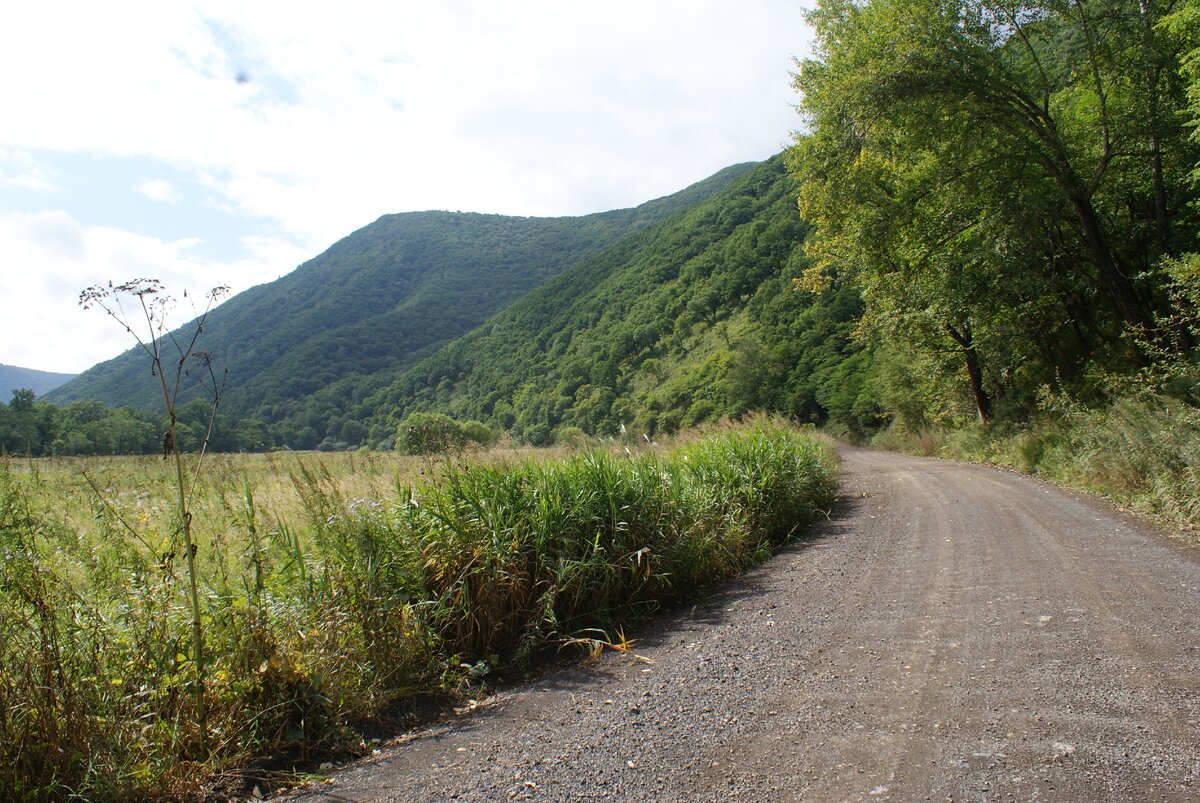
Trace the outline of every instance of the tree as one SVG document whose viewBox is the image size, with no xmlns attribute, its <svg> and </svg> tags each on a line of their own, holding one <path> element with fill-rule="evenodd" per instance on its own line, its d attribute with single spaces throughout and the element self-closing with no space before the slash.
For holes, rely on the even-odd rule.
<svg viewBox="0 0 1200 803">
<path fill-rule="evenodd" d="M 43 453 L 43 445 L 38 426 L 38 418 L 35 408 L 35 393 L 28 389 L 16 389 L 7 408 L 7 414 L 0 422 L 0 448 L 7 452 L 29 455 L 39 455 Z"/>
<path fill-rule="evenodd" d="M 922 0 L 827 0 L 809 15 L 816 32 L 815 57 L 802 63 L 796 81 L 808 130 L 792 149 L 790 163 L 800 182 L 800 209 L 818 227 L 808 249 L 815 262 L 806 283 L 815 289 L 841 275 L 863 288 L 869 324 L 895 343 L 932 352 L 955 350 L 978 417 L 986 422 L 995 399 L 1024 371 L 1034 383 L 1074 371 L 1125 326 L 1149 335 L 1167 300 L 1153 270 L 1161 258 L 1195 241 L 1196 231 L 1182 168 L 1194 153 L 1177 122 L 1182 96 L 1176 80 L 1177 42 L 1157 24 L 1168 4 L 1114 0 L 1032 3 Z"/>
<path fill-rule="evenodd" d="M 34 390 L 26 389 L 15 389 L 13 393 L 9 406 L 12 411 L 18 413 L 27 413 L 32 412 L 34 406 L 35 396 Z"/>
</svg>

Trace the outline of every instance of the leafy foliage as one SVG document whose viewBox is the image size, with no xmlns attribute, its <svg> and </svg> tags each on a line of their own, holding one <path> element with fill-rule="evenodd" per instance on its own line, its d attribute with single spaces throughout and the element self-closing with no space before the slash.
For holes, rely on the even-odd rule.
<svg viewBox="0 0 1200 803">
<path fill-rule="evenodd" d="M 1199 153 L 1181 124 L 1185 97 L 1179 74 L 1182 28 L 1162 24 L 1167 5 L 1126 0 L 1018 4 L 830 0 L 819 4 L 811 17 L 817 34 L 816 57 L 802 63 L 796 81 L 809 129 L 790 154 L 804 213 L 818 228 L 808 250 L 815 261 L 805 280 L 813 288 L 836 276 L 863 289 L 867 325 L 894 361 L 920 365 L 920 370 L 892 374 L 909 386 L 891 394 L 920 400 L 902 416 L 915 423 L 963 421 L 971 413 L 986 422 L 992 414 L 1030 415 L 1040 386 L 1085 388 L 1091 368 L 1131 371 L 1148 359 L 1120 337 L 1127 331 L 1146 343 L 1187 347 L 1177 328 L 1160 325 L 1171 306 L 1160 263 L 1195 247 L 1199 228 L 1187 177 Z"/>
<path fill-rule="evenodd" d="M 283 444 L 300 447 L 304 428 L 314 428 L 318 440 L 339 438 L 347 407 L 432 350 L 467 332 L 529 290 L 616 241 L 710 195 L 748 167 L 736 165 L 674 195 L 631 208 L 575 218 L 521 218 L 436 211 L 388 215 L 333 245 L 329 250 L 276 281 L 245 291 L 211 312 L 205 337 L 210 351 L 229 376 L 222 407 L 235 418 L 260 420 L 277 427 Z M 91 369 L 49 395 L 58 404 L 86 398 L 148 410 L 160 407 L 153 378 L 133 351 Z M 205 396 L 193 382 L 182 388 L 180 403 Z M 190 324 L 174 334 L 181 341 L 190 338 Z"/>
<path fill-rule="evenodd" d="M 819 298 L 791 287 L 805 265 L 799 248 L 807 233 L 794 208 L 795 188 L 779 157 L 755 167 L 712 198 L 660 224 L 630 237 L 531 292 L 475 331 L 433 354 L 358 407 L 377 427 L 417 412 L 437 411 L 458 418 L 473 418 L 534 444 L 550 443 L 556 431 L 568 426 L 595 435 L 616 435 L 631 426 L 648 436 L 761 408 L 823 424 L 833 411 L 850 428 L 869 426 L 877 412 L 856 388 L 864 358 L 849 372 L 842 362 L 861 351 L 849 333 L 860 311 L 855 291 L 844 287 Z"/>
</svg>

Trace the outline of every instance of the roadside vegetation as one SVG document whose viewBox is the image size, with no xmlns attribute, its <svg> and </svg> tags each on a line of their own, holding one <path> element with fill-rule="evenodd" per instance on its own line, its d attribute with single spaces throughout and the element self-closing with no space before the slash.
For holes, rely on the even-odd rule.
<svg viewBox="0 0 1200 803">
<path fill-rule="evenodd" d="M 529 665 L 548 649 L 624 646 L 624 628 L 669 604 L 696 596 L 781 545 L 829 508 L 833 492 L 834 459 L 827 443 L 775 420 L 699 432 L 665 446 L 614 442 L 603 449 L 488 452 L 438 459 L 379 454 L 211 456 L 195 487 L 191 507 L 206 654 L 203 676 L 208 738 L 204 739 L 194 714 L 195 667 L 188 647 L 192 622 L 177 511 L 171 503 L 174 476 L 155 458 L 6 458 L 0 471 L 0 786 L 13 800 L 195 795 L 204 775 L 241 766 L 252 756 L 283 749 L 295 756 L 362 746 L 354 724 L 396 702 L 433 691 L 453 692 Z"/>
<path fill-rule="evenodd" d="M 1141 389 L 1124 389 L 1105 404 L 1086 405 L 1063 395 L 1046 399 L 1046 409 L 1033 420 L 1019 425 L 1002 422 L 986 428 L 972 423 L 956 429 L 931 429 L 915 433 L 895 427 L 874 437 L 873 446 L 960 460 L 994 463 L 1107 497 L 1119 503 L 1140 509 L 1193 536 L 1200 525 L 1200 410 L 1173 397 Z"/>
<path fill-rule="evenodd" d="M 1093 0 L 1069 3 L 961 3 L 821 0 L 809 15 L 816 35 L 813 55 L 800 63 L 795 82 L 807 128 L 788 155 L 798 183 L 801 214 L 815 226 L 804 248 L 810 263 L 798 283 L 816 293 L 851 284 L 865 302 L 856 335 L 866 347 L 865 395 L 881 406 L 883 427 L 873 441 L 939 454 L 997 461 L 1102 492 L 1184 523 L 1197 523 L 1200 444 L 1200 257 L 1200 4 Z"/>
</svg>

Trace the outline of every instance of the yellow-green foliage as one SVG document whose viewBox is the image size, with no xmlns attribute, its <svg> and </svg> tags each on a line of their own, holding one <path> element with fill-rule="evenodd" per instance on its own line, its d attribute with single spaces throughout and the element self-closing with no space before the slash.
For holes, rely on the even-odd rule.
<svg viewBox="0 0 1200 803">
<path fill-rule="evenodd" d="M 875 437 L 874 446 L 952 458 L 994 463 L 1102 494 L 1159 516 L 1180 527 L 1195 528 L 1200 522 L 1200 411 L 1192 404 L 1149 390 L 1127 390 L 1103 404 L 1084 405 L 1066 396 L 1046 396 L 1042 412 L 1028 424 L 985 427 L 973 425 L 954 430 L 924 430 L 916 434 L 894 428 Z"/>
<path fill-rule="evenodd" d="M 620 628 L 668 602 L 685 598 L 767 554 L 830 503 L 834 465 L 829 447 L 785 425 L 760 420 L 743 428 L 716 431 L 669 449 L 602 452 L 491 452 L 459 465 L 377 454 L 220 456 L 205 465 L 193 503 L 209 663 L 205 670 L 211 756 L 198 764 L 187 605 L 167 469 L 151 458 L 13 460 L 0 465 L 0 785 L 6 798 L 54 799 L 185 793 L 200 773 L 282 744 L 316 745 L 354 741 L 346 723 L 402 695 L 447 687 L 502 663 L 527 660 L 545 646 Z"/>
</svg>

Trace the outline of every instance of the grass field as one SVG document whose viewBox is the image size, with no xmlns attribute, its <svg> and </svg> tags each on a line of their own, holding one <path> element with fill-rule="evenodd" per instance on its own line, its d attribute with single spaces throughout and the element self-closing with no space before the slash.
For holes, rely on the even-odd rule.
<svg viewBox="0 0 1200 803">
<path fill-rule="evenodd" d="M 195 793 L 205 775 L 282 746 L 301 751 L 355 743 L 351 723 L 402 697 L 476 682 L 498 668 L 529 664 L 545 649 L 577 641 L 600 643 L 663 606 L 696 594 L 765 556 L 830 505 L 835 461 L 827 444 L 778 422 L 762 421 L 690 435 L 679 442 L 633 449 L 618 443 L 587 452 L 504 450 L 438 461 L 375 453 L 209 456 L 195 478 L 192 500 L 205 651 L 197 672 L 171 470 L 160 460 L 145 458 L 5 460 L 0 474 L 0 798 L 48 799 L 183 796 Z M 202 740 L 196 716 L 199 678 L 208 725 Z"/>
</svg>

